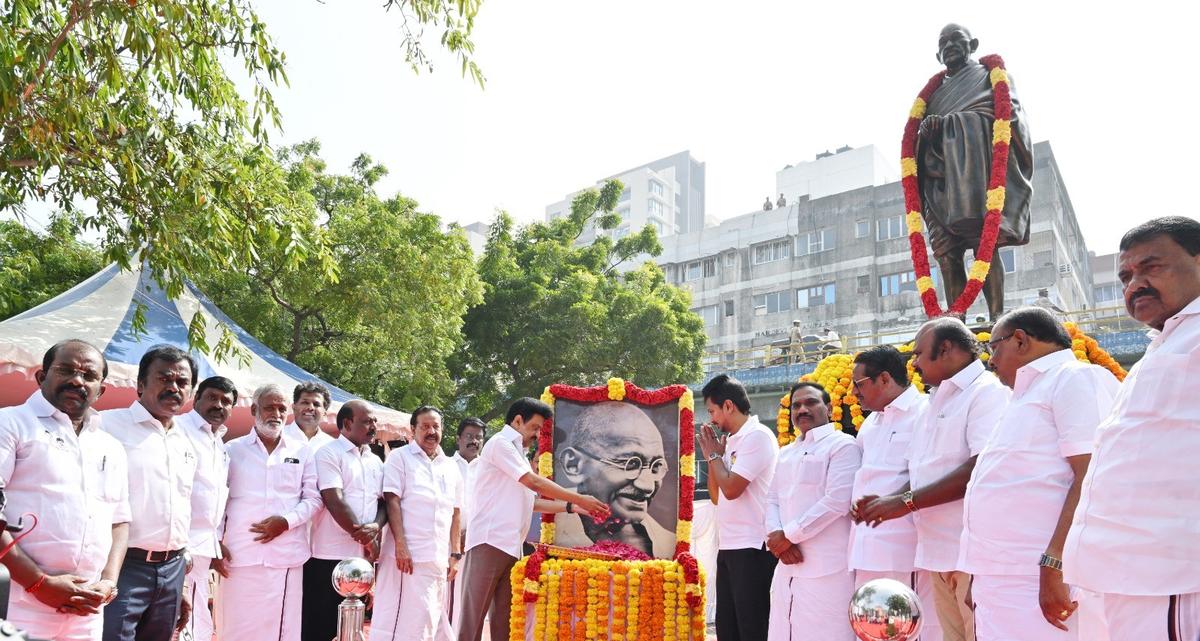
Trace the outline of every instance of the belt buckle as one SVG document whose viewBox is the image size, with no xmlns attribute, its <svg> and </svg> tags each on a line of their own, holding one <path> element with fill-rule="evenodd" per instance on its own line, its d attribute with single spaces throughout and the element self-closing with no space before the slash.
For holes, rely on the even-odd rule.
<svg viewBox="0 0 1200 641">
<path fill-rule="evenodd" d="M 168 560 L 168 556 L 169 552 L 165 551 L 147 551 L 146 562 L 149 563 L 160 563 Z"/>
</svg>

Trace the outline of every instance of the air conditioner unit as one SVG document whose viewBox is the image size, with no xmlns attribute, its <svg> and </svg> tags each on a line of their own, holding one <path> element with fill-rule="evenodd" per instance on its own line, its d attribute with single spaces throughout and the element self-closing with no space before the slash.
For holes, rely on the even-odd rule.
<svg viewBox="0 0 1200 641">
<path fill-rule="evenodd" d="M 1062 264 L 1058 266 L 1058 273 L 1063 274 L 1067 274 L 1071 273 L 1071 264 Z"/>
</svg>

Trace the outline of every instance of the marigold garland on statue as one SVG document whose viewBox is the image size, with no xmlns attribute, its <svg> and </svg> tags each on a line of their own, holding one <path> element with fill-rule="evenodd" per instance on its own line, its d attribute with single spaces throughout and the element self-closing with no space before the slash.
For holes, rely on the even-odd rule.
<svg viewBox="0 0 1200 641">
<path fill-rule="evenodd" d="M 963 316 L 981 291 L 992 261 L 1004 207 L 1011 126 L 1012 106 L 1007 74 L 1002 57 L 993 54 L 981 57 L 979 61 L 988 69 L 993 95 L 994 120 L 993 125 L 991 172 L 987 188 L 982 232 L 965 288 L 957 300 L 950 302 L 949 313 Z M 914 101 L 903 134 L 901 156 L 901 180 L 907 214 L 906 221 L 909 234 L 910 248 L 919 293 L 927 316 L 933 318 L 943 314 L 932 280 L 922 223 L 922 204 L 919 187 L 916 154 L 919 127 L 925 115 L 928 102 L 945 79 L 946 71 L 941 71 L 930 79 Z"/>
</svg>

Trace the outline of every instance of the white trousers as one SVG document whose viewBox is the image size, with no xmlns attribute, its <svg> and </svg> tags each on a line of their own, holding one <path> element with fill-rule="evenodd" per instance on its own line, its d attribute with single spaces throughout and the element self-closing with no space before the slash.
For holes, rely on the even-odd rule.
<svg viewBox="0 0 1200 641">
<path fill-rule="evenodd" d="M 184 592 L 188 597 L 192 605 L 191 615 L 188 622 L 180 636 L 194 641 L 211 641 L 214 630 L 213 617 L 209 607 L 210 568 L 212 559 L 208 557 L 194 556 L 192 570 L 186 575 L 184 588 Z"/>
<path fill-rule="evenodd" d="M 300 641 L 303 576 L 302 567 L 286 568 L 269 568 L 261 566 L 229 567 L 229 576 L 221 581 L 216 602 L 218 637 L 219 641 Z"/>
<path fill-rule="evenodd" d="M 1090 613 L 1099 631 L 1086 637 L 1081 634 L 1080 641 L 1194 641 L 1200 638 L 1200 592 L 1171 596 L 1132 596 L 1107 593 L 1093 595 L 1094 607 Z M 1081 624 L 1086 625 L 1090 622 L 1085 620 Z"/>
<path fill-rule="evenodd" d="M 378 568 L 375 587 L 373 616 L 371 620 L 370 641 L 449 641 L 453 636 L 446 613 L 447 569 L 444 565 L 431 562 L 413 564 L 413 572 L 409 574 L 401 573 L 396 567 L 394 557 L 381 558 Z"/>
<path fill-rule="evenodd" d="M 1081 614 L 1079 610 L 1064 622 L 1069 631 L 1059 630 L 1045 620 L 1039 602 L 1040 579 L 1037 575 L 1024 576 L 974 575 L 972 586 L 972 599 L 975 606 L 975 632 L 977 641 L 1096 641 L 1092 639 L 1081 639 L 1079 634 Z M 1072 590 L 1072 599 L 1075 600 L 1076 590 Z"/>
<path fill-rule="evenodd" d="M 777 569 L 772 580 L 768 641 L 855 641 L 855 635 L 850 627 L 848 617 L 848 605 L 854 590 L 854 574 L 848 571 L 820 577 L 793 577 L 785 575 Z"/>
<path fill-rule="evenodd" d="M 43 604 L 33 596 L 25 593 L 21 586 L 13 582 L 11 586 L 7 621 L 25 633 L 27 638 L 33 639 L 59 641 L 101 641 L 103 634 L 103 613 L 83 616 L 68 614 L 60 614 L 50 607 Z"/>
<path fill-rule="evenodd" d="M 883 578 L 895 580 L 914 589 L 918 596 L 921 608 L 922 620 L 920 636 L 911 641 L 943 641 L 942 629 L 936 613 L 935 600 L 932 578 L 926 570 L 917 570 L 910 572 L 875 571 L 867 570 L 856 570 L 855 575 L 855 591 L 860 588 L 869 581 Z"/>
</svg>

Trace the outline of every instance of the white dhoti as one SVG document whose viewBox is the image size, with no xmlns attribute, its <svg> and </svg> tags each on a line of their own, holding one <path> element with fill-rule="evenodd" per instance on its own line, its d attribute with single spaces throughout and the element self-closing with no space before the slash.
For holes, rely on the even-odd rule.
<svg viewBox="0 0 1200 641">
<path fill-rule="evenodd" d="M 11 586 L 7 621 L 25 633 L 27 638 L 60 641 L 101 641 L 103 634 L 103 613 L 83 616 L 68 614 L 60 614 L 50 607 L 43 604 L 33 596 L 25 593 L 21 586 L 13 582 Z"/>
<path fill-rule="evenodd" d="M 221 581 L 216 600 L 218 640 L 225 641 L 301 641 L 302 576 L 302 567 L 286 568 L 270 568 L 261 566 L 229 567 L 229 576 Z"/>
<path fill-rule="evenodd" d="M 187 574 L 185 580 L 184 593 L 189 598 L 192 608 L 188 623 L 181 634 L 185 634 L 193 641 L 211 641 L 214 630 L 213 617 L 209 605 L 210 568 L 212 559 L 208 557 L 194 556 L 192 560 L 193 564 L 191 571 Z"/>
<path fill-rule="evenodd" d="M 858 570 L 855 573 L 855 591 L 871 580 L 885 578 L 897 581 L 915 590 L 919 598 L 923 620 L 920 636 L 911 641 L 943 641 L 942 630 L 936 614 L 934 591 L 931 576 L 927 571 L 917 570 L 910 572 L 902 572 Z"/>
<path fill-rule="evenodd" d="M 401 573 L 396 567 L 394 557 L 389 556 L 380 560 L 376 580 L 374 598 L 374 609 L 371 621 L 370 641 L 449 641 L 453 636 L 445 608 L 447 585 L 445 565 L 431 562 L 414 563 L 412 574 Z"/>
<path fill-rule="evenodd" d="M 1135 596 L 1106 593 L 1092 595 L 1088 602 L 1095 606 L 1084 611 L 1084 601 L 1081 600 L 1080 612 L 1084 616 L 1080 623 L 1086 631 L 1089 624 L 1099 628 L 1096 638 L 1106 641 L 1189 641 L 1200 639 L 1200 592 L 1171 596 Z M 1093 641 L 1092 637 L 1084 637 L 1081 632 L 1081 641 Z"/>
<path fill-rule="evenodd" d="M 972 600 L 975 606 L 975 633 L 977 641 L 1080 641 L 1079 628 L 1080 617 L 1078 612 L 1064 622 L 1069 630 L 1063 631 L 1048 623 L 1043 616 L 1039 601 L 1040 581 L 1039 576 L 1017 576 L 975 575 L 972 584 Z"/>
<path fill-rule="evenodd" d="M 848 605 L 854 590 L 854 575 L 850 572 L 841 572 L 820 577 L 792 577 L 776 571 L 772 581 L 768 641 L 855 641 L 855 635 L 850 627 L 848 619 Z"/>
</svg>

